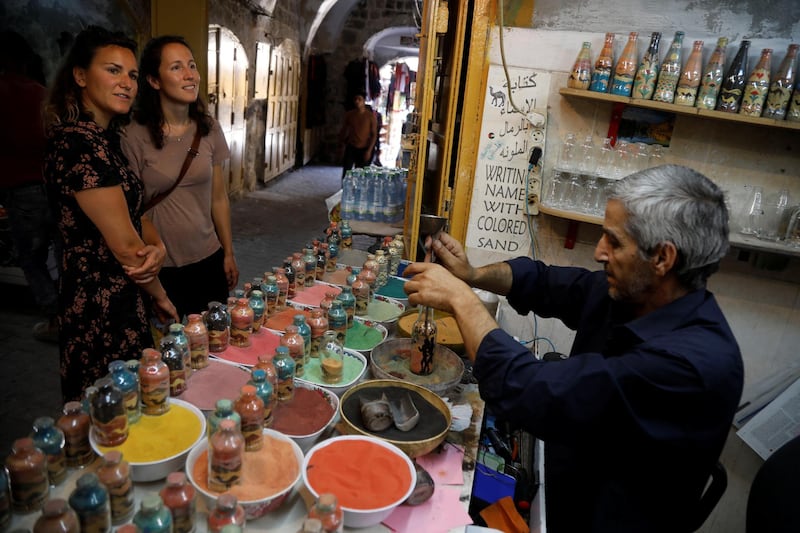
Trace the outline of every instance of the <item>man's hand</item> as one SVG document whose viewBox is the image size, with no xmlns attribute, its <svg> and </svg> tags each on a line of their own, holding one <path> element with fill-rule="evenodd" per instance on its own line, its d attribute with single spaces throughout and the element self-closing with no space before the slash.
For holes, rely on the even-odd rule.
<svg viewBox="0 0 800 533">
<path fill-rule="evenodd" d="M 136 252 L 136 256 L 144 258 L 144 262 L 137 267 L 127 266 L 123 265 L 123 268 L 127 275 L 135 282 L 140 285 L 148 283 L 157 277 L 166 256 L 165 250 L 161 247 L 153 245 L 145 245 L 145 247 Z"/>
<path fill-rule="evenodd" d="M 458 278 L 468 284 L 472 285 L 475 275 L 475 270 L 470 264 L 461 244 L 455 239 L 445 232 L 440 232 L 437 239 L 433 240 L 429 237 L 426 241 L 426 260 L 429 260 L 431 249 L 435 257 L 436 262 L 443 265 Z"/>
<path fill-rule="evenodd" d="M 432 263 L 417 263 L 409 264 L 404 271 L 403 276 L 411 278 L 404 285 L 404 289 L 408 296 L 409 304 L 428 306 L 448 312 L 453 313 L 453 309 L 459 305 L 459 301 L 471 296 L 475 296 L 472 290 L 461 280 L 457 278 L 440 265 Z"/>
</svg>

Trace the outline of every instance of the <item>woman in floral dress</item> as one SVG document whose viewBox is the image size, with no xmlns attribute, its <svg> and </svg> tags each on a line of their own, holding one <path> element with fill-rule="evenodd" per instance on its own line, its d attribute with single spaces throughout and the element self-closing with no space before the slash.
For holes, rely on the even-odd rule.
<svg viewBox="0 0 800 533">
<path fill-rule="evenodd" d="M 150 302 L 161 320 L 178 319 L 175 309 L 158 280 L 157 274 L 165 256 L 164 246 L 153 227 L 142 219 L 142 184 L 129 169 L 120 148 L 119 127 L 125 123 L 137 91 L 137 68 L 134 42 L 121 34 L 92 26 L 80 33 L 57 75 L 45 109 L 49 136 L 44 171 L 48 194 L 63 239 L 62 268 L 59 290 L 59 328 L 62 395 L 65 401 L 81 398 L 84 389 L 106 374 L 111 360 L 140 358 L 143 348 L 154 346 L 148 322 L 146 303 Z"/>
</svg>

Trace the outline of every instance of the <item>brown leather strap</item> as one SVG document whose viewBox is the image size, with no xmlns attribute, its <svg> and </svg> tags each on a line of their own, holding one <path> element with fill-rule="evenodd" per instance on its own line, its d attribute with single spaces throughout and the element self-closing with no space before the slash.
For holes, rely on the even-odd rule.
<svg viewBox="0 0 800 533">
<path fill-rule="evenodd" d="M 201 135 L 199 125 L 198 126 L 190 148 L 184 160 L 177 179 L 169 189 L 155 196 L 148 202 L 145 205 L 144 211 L 150 210 L 172 193 L 182 180 L 193 160 L 198 155 L 198 151 Z"/>
</svg>

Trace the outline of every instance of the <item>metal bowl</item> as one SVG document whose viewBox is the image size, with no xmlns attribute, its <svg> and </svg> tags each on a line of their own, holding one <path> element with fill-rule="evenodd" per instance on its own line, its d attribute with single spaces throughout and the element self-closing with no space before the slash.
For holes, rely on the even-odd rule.
<svg viewBox="0 0 800 533">
<path fill-rule="evenodd" d="M 382 379 L 391 379 L 404 381 L 427 388 L 433 392 L 440 395 L 460 382 L 465 368 L 463 360 L 452 350 L 441 344 L 436 344 L 434 351 L 433 373 L 425 376 L 415 374 L 409 369 L 410 354 L 414 342 L 408 338 L 396 338 L 385 341 L 374 348 L 371 355 L 371 370 L 374 377 Z"/>
<path fill-rule="evenodd" d="M 378 438 L 396 446 L 412 458 L 427 454 L 436 448 L 443 442 L 449 431 L 452 419 L 451 412 L 444 400 L 436 394 L 423 387 L 402 381 L 382 379 L 363 381 L 349 390 L 342 396 L 339 407 L 341 422 L 338 426 L 340 432 L 353 435 L 363 435 Z M 371 431 L 364 426 L 361 417 L 361 398 L 378 398 L 385 393 L 390 400 L 409 393 L 420 415 L 420 422 L 410 431 L 402 431 L 394 427 L 378 432 Z"/>
</svg>

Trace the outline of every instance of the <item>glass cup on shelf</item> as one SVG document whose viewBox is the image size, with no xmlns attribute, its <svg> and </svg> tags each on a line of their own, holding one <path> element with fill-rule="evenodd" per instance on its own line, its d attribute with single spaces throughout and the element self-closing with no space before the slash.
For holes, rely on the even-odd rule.
<svg viewBox="0 0 800 533">
<path fill-rule="evenodd" d="M 590 215 L 597 215 L 600 208 L 601 194 L 601 189 L 596 176 L 588 176 L 586 179 L 585 185 L 581 202 L 580 211 Z"/>
<path fill-rule="evenodd" d="M 562 171 L 571 172 L 576 170 L 578 157 L 577 154 L 577 142 L 575 133 L 567 133 L 565 136 L 560 148 L 557 167 Z"/>
<path fill-rule="evenodd" d="M 793 207 L 788 217 L 786 231 L 784 234 L 784 243 L 789 246 L 795 248 L 800 248 L 800 205 Z"/>
<path fill-rule="evenodd" d="M 649 155 L 650 145 L 644 142 L 640 142 L 636 144 L 637 149 L 636 156 L 634 164 L 635 170 L 633 171 L 640 171 L 649 168 Z"/>
<path fill-rule="evenodd" d="M 611 176 L 614 179 L 618 180 L 623 178 L 630 173 L 630 163 L 631 153 L 629 150 L 629 143 L 624 140 L 618 140 L 614 152 L 614 163 Z"/>
<path fill-rule="evenodd" d="M 612 145 L 612 137 L 606 137 L 598 151 L 598 162 L 596 172 L 598 175 L 605 178 L 613 175 L 614 161 L 614 149 Z"/>
<path fill-rule="evenodd" d="M 747 202 L 745 205 L 745 211 L 741 217 L 741 222 L 740 233 L 746 235 L 756 235 L 761 225 L 762 207 L 762 199 L 763 191 L 761 186 L 755 186 L 745 185 L 745 189 L 749 190 L 749 194 Z"/>
<path fill-rule="evenodd" d="M 767 202 L 762 204 L 762 212 L 761 223 L 756 233 L 758 239 L 775 242 L 782 240 L 785 234 L 784 215 L 787 215 L 787 208 L 789 200 L 789 193 L 787 189 L 782 189 L 777 196 L 772 198 Z"/>
<path fill-rule="evenodd" d="M 580 174 L 576 173 L 569 173 L 569 181 L 568 181 L 565 188 L 566 189 L 561 204 L 561 209 L 572 210 L 578 210 L 582 204 L 584 189 Z"/>
<path fill-rule="evenodd" d="M 544 203 L 549 206 L 555 208 L 560 208 L 563 201 L 566 183 L 563 175 L 561 171 L 556 169 L 552 171 L 544 197 Z"/>
<path fill-rule="evenodd" d="M 587 135 L 578 150 L 578 171 L 585 175 L 594 175 L 598 164 L 597 156 L 597 152 L 592 135 Z"/>
</svg>

